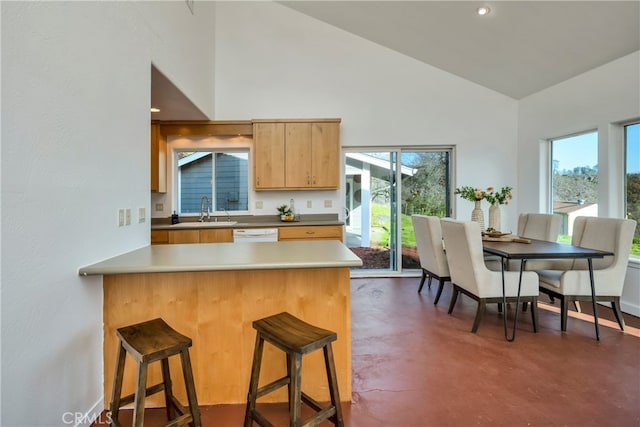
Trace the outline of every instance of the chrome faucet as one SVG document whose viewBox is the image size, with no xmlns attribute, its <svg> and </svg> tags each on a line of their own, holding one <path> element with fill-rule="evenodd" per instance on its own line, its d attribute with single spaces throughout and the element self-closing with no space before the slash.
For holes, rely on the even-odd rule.
<svg viewBox="0 0 640 427">
<path fill-rule="evenodd" d="M 206 206 L 206 217 L 208 222 L 210 219 L 209 204 L 209 200 L 207 195 L 203 195 L 201 199 L 200 210 L 200 222 L 204 222 L 205 215 L 204 211 L 204 207 Z M 206 201 L 206 205 L 205 206 L 205 201 Z"/>
<path fill-rule="evenodd" d="M 231 222 L 231 218 L 229 213 L 225 208 L 224 211 L 227 217 L 227 221 L 230 222 Z"/>
</svg>

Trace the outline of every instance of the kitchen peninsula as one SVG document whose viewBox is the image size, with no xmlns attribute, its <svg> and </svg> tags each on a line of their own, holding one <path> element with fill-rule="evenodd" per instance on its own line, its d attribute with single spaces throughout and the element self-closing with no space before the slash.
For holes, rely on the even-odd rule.
<svg viewBox="0 0 640 427">
<path fill-rule="evenodd" d="M 191 355 L 199 403 L 204 405 L 246 402 L 255 336 L 253 321 L 285 310 L 312 324 L 337 332 L 334 354 L 341 399 L 350 401 L 351 386 L 350 267 L 360 266 L 363 262 L 338 240 L 303 241 L 152 245 L 79 269 L 81 275 L 103 275 L 104 359 L 104 392 L 106 403 L 110 399 L 117 346 L 116 328 L 159 317 L 181 333 L 192 338 Z M 319 400 L 329 400 L 322 352 L 314 352 L 303 360 L 303 389 Z M 266 382 L 285 374 L 285 363 L 283 354 L 266 345 L 261 380 Z M 128 361 L 123 393 L 133 391 L 135 380 L 134 364 Z M 151 366 L 148 385 L 158 383 L 160 376 L 159 367 Z M 270 395 L 265 401 L 286 401 L 286 388 Z M 177 397 L 184 398 L 180 375 L 174 375 Z M 150 404 L 165 405 L 159 394 L 149 399 Z M 177 360 L 171 362 L 172 370 L 180 368 Z"/>
</svg>

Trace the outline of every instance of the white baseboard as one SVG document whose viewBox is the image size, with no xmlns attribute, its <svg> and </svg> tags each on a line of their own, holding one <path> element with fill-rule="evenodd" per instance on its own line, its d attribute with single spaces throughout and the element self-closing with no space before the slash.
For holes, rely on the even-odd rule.
<svg viewBox="0 0 640 427">
<path fill-rule="evenodd" d="M 75 427 L 89 427 L 98 419 L 104 408 L 104 396 L 101 396 L 89 410 L 81 417 L 76 417 L 75 422 L 76 422 Z M 107 426 L 109 424 L 104 424 Z"/>
<path fill-rule="evenodd" d="M 635 316 L 640 317 L 640 306 L 631 303 L 627 301 L 622 301 L 620 302 L 621 310 L 623 313 L 627 313 Z"/>
</svg>

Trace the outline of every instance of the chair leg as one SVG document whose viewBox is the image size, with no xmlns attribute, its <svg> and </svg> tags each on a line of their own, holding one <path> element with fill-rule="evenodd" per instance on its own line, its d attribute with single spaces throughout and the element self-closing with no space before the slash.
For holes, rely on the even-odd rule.
<svg viewBox="0 0 640 427">
<path fill-rule="evenodd" d="M 568 305 L 569 302 L 566 297 L 562 297 L 561 300 L 561 331 L 565 332 L 567 327 Z"/>
<path fill-rule="evenodd" d="M 531 313 L 533 329 L 536 334 L 538 331 L 538 314 L 537 297 L 533 297 L 532 301 L 531 302 Z M 527 303 L 524 303 L 524 304 L 526 308 Z"/>
<path fill-rule="evenodd" d="M 456 303 L 459 292 L 458 288 L 454 284 L 453 289 L 453 291 L 450 302 L 448 312 L 448 314 L 451 314 Z"/>
<path fill-rule="evenodd" d="M 344 427 L 344 422 L 342 413 L 338 387 L 337 378 L 331 343 L 328 343 L 323 349 L 327 376 L 329 380 L 329 388 L 331 403 L 335 408 L 335 415 L 330 419 L 333 419 L 334 423 L 337 427 Z"/>
<path fill-rule="evenodd" d="M 288 357 L 289 365 L 288 371 L 292 373 L 288 381 L 291 385 L 289 396 L 290 406 L 290 427 L 301 427 L 301 376 L 302 354 L 295 354 L 289 358 Z"/>
<path fill-rule="evenodd" d="M 162 380 L 163 378 L 165 400 L 166 406 L 167 419 L 172 420 L 176 418 L 175 410 L 172 398 L 173 394 L 171 377 L 170 374 L 169 363 L 167 358 L 161 359 Z"/>
<path fill-rule="evenodd" d="M 244 427 L 251 427 L 253 423 L 253 413 L 256 404 L 258 384 L 260 374 L 261 362 L 264 344 L 261 334 L 257 332 L 254 350 L 254 356 L 252 366 L 247 402 L 246 413 L 245 411 Z"/>
<path fill-rule="evenodd" d="M 502 303 L 498 303 L 497 306 L 499 314 L 500 313 L 504 312 L 503 311 L 503 305 Z"/>
<path fill-rule="evenodd" d="M 121 342 L 117 353 L 117 360 L 116 364 L 115 377 L 113 383 L 112 395 L 110 407 L 110 413 L 113 419 L 118 419 L 123 381 L 124 369 L 126 357 L 126 352 Z"/>
<path fill-rule="evenodd" d="M 423 287 L 427 275 L 425 270 L 423 268 L 422 273 L 422 275 L 420 283 L 418 290 L 418 293 L 420 293 Z"/>
<path fill-rule="evenodd" d="M 625 327 L 624 318 L 620 309 L 620 299 L 619 297 L 615 297 L 611 304 L 613 312 L 620 327 L 621 331 L 624 331 L 624 325 Z"/>
<path fill-rule="evenodd" d="M 528 302 L 523 302 L 522 305 L 522 311 L 525 312 L 527 311 Z"/>
<path fill-rule="evenodd" d="M 573 303 L 574 303 L 574 307 L 576 311 L 576 312 L 580 313 L 582 312 L 580 304 L 580 302 L 576 300 L 574 300 Z"/>
<path fill-rule="evenodd" d="M 436 296 L 434 300 L 434 305 L 437 305 L 441 296 L 441 294 L 443 290 L 444 284 L 444 282 L 441 278 L 439 281 L 439 285 Z"/>
<path fill-rule="evenodd" d="M 478 306 L 473 326 L 471 331 L 472 333 L 476 333 L 483 316 L 485 311 L 486 305 L 484 299 L 480 299 L 478 302 Z"/>
<path fill-rule="evenodd" d="M 200 410 L 198 405 L 194 379 L 192 369 L 188 347 L 180 353 L 181 358 L 183 374 L 187 396 L 189 409 L 192 417 L 192 427 L 201 427 L 201 423 Z"/>
<path fill-rule="evenodd" d="M 148 368 L 148 362 L 140 362 L 138 367 L 136 391 L 135 393 L 133 418 L 132 427 L 143 427 L 144 423 L 145 402 L 146 394 L 146 388 Z"/>
</svg>

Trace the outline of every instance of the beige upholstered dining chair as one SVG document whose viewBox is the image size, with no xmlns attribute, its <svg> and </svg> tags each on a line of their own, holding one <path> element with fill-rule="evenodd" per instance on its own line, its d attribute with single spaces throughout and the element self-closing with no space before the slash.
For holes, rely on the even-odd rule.
<svg viewBox="0 0 640 427">
<path fill-rule="evenodd" d="M 458 295 L 461 292 L 479 302 L 473 326 L 471 331 L 475 333 L 484 314 L 487 303 L 496 303 L 501 304 L 503 300 L 503 293 L 502 272 L 488 269 L 485 263 L 483 252 L 481 232 L 479 225 L 474 222 L 462 222 L 446 218 L 441 220 L 441 226 L 445 244 L 448 263 L 454 289 L 449 308 L 449 314 L 453 311 Z M 531 314 L 534 332 L 537 332 L 537 299 L 539 294 L 537 273 L 529 271 L 523 271 L 520 297 L 520 302 L 530 302 L 532 306 Z M 516 302 L 518 284 L 520 271 L 504 271 L 506 302 Z"/>
<path fill-rule="evenodd" d="M 440 218 L 435 216 L 416 215 L 412 215 L 412 220 L 420 263 L 422 271 L 422 275 L 418 291 L 420 293 L 428 276 L 428 288 L 431 289 L 431 283 L 433 278 L 437 279 L 439 283 L 438 290 L 433 304 L 437 304 L 440 298 L 445 282 L 451 281 L 446 257 L 443 246 Z"/>
<path fill-rule="evenodd" d="M 518 237 L 555 242 L 558 238 L 561 224 L 561 216 L 556 214 L 527 213 L 519 214 L 518 221 Z M 537 270 L 547 268 L 551 263 L 546 260 L 529 260 L 525 267 L 528 270 Z M 521 261 L 518 260 L 511 260 L 508 265 L 509 270 L 519 271 Z"/>
<path fill-rule="evenodd" d="M 623 219 L 591 217 L 577 217 L 574 222 L 572 240 L 572 245 L 613 252 L 613 256 L 593 260 L 593 268 L 596 300 L 610 302 L 621 330 L 624 330 L 624 320 L 620 311 L 620 297 L 623 290 L 624 282 L 631 246 L 636 225 L 636 221 Z M 566 332 L 568 305 L 569 301 L 592 301 L 592 297 L 588 264 L 586 260 L 577 259 L 552 261 L 549 269 L 537 270 L 540 282 L 540 291 L 561 300 L 561 330 Z"/>
<path fill-rule="evenodd" d="M 561 216 L 556 214 L 527 213 L 519 214 L 518 223 L 518 236 L 533 239 L 549 241 L 557 241 L 561 223 Z"/>
</svg>

